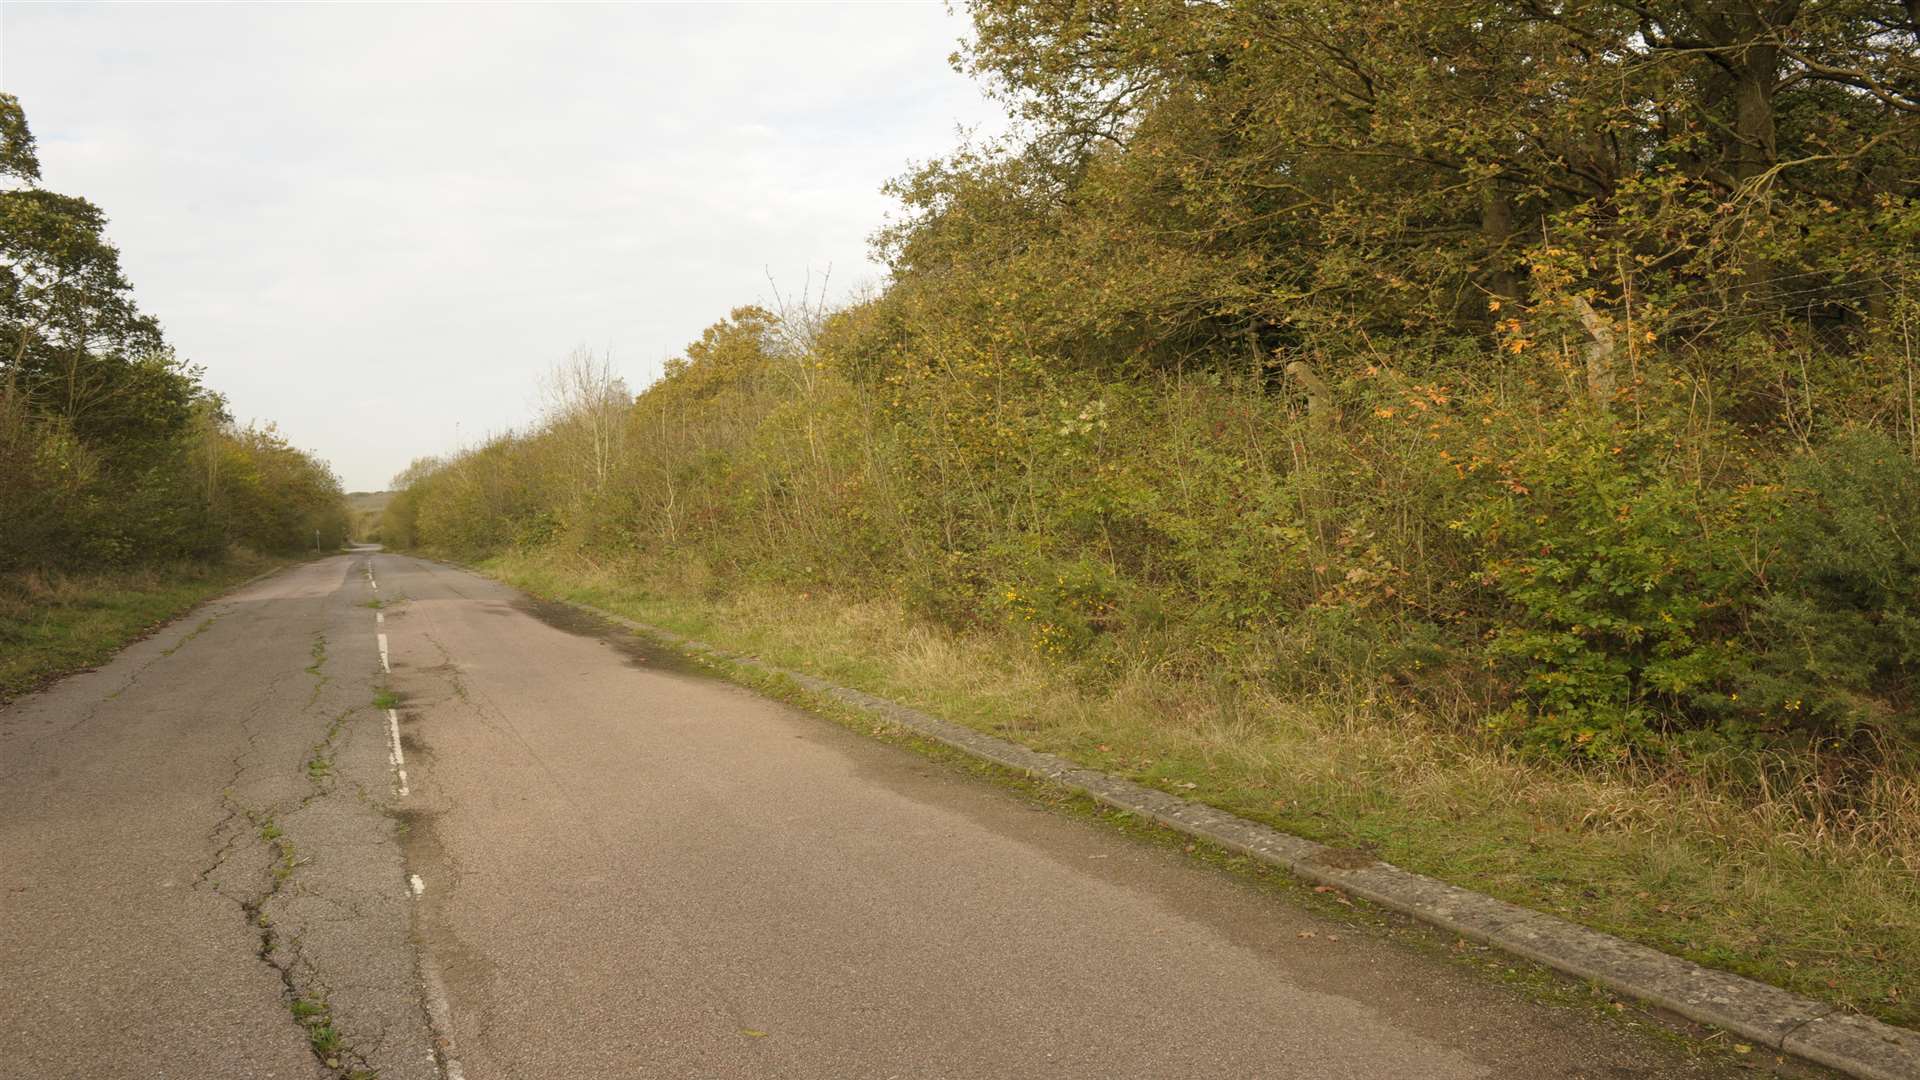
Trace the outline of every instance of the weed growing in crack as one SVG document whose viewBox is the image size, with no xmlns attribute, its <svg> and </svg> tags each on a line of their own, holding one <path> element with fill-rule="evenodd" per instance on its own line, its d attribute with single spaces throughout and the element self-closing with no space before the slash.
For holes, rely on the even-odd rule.
<svg viewBox="0 0 1920 1080">
<path fill-rule="evenodd" d="M 305 1029 L 310 1047 L 328 1069 L 339 1070 L 343 1080 L 376 1080 L 378 1071 L 346 1065 L 345 1060 L 351 1053 L 346 1041 L 332 1023 L 330 1005 L 323 999 L 302 995 L 293 997 L 289 1007 L 294 1019 Z"/>
<path fill-rule="evenodd" d="M 294 847 L 290 840 L 283 838 L 276 843 L 277 856 L 273 870 L 275 891 L 291 877 L 297 865 Z"/>
<path fill-rule="evenodd" d="M 269 859 L 269 880 L 256 886 L 247 897 L 224 893 L 236 901 L 249 926 L 257 935 L 257 959 L 277 974 L 284 988 L 284 999 L 314 1054 L 334 1080 L 378 1080 L 378 1071 L 368 1067 L 365 1056 L 355 1050 L 348 1035 L 335 1025 L 325 993 L 308 987 L 310 966 L 302 959 L 302 937 L 297 919 L 282 929 L 267 909 L 288 890 L 288 884 L 310 857 L 301 857 L 292 838 L 277 820 L 280 815 L 296 815 L 334 790 L 336 777 L 335 744 L 347 721 L 362 707 L 348 707 L 328 720 L 322 738 L 312 746 L 303 767 L 313 788 L 297 799 L 284 799 L 268 807 L 239 806 L 230 787 L 223 794 L 231 815 L 244 817 Z M 314 634 L 314 665 L 307 670 L 317 678 L 316 695 L 329 678 L 320 672 L 325 659 L 324 636 Z M 237 830 L 219 856 L 249 834 L 243 829 Z"/>
<path fill-rule="evenodd" d="M 326 640 L 323 632 L 315 630 L 311 652 L 314 662 L 303 670 L 313 676 L 315 681 L 308 703 L 309 708 L 318 701 L 322 691 L 331 678 L 323 670 L 327 659 Z"/>
<path fill-rule="evenodd" d="M 397 708 L 401 702 L 399 696 L 391 691 L 383 689 L 377 692 L 372 700 L 375 708 L 383 710 Z"/>
<path fill-rule="evenodd" d="M 253 819 L 257 825 L 261 839 L 271 847 L 275 854 L 272 871 L 274 882 L 274 893 L 291 875 L 296 865 L 294 844 L 271 817 Z M 251 905 L 251 916 L 263 929 L 271 923 L 259 909 L 273 893 L 269 892 Z"/>
<path fill-rule="evenodd" d="M 325 781 L 334 776 L 334 742 L 342 729 L 347 718 L 355 710 L 347 709 L 335 716 L 329 723 L 321 740 L 313 746 L 305 766 L 309 780 L 322 790 L 326 790 Z M 311 800 L 316 795 L 309 795 L 302 805 Z"/>
<path fill-rule="evenodd" d="M 170 657 L 211 627 L 219 616 L 215 615 L 205 619 L 191 631 L 162 652 L 162 657 Z"/>
</svg>

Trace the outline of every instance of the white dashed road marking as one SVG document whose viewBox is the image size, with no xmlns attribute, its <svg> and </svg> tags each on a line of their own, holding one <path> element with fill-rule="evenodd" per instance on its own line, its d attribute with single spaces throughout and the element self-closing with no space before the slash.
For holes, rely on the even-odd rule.
<svg viewBox="0 0 1920 1080">
<path fill-rule="evenodd" d="M 398 794 L 403 797 L 409 794 L 407 775 L 405 770 L 404 755 L 398 730 L 396 711 L 388 708 L 387 715 L 389 722 L 390 744 L 390 761 L 396 772 L 398 780 Z"/>
<path fill-rule="evenodd" d="M 430 1026 L 438 1037 L 440 1049 L 429 1053 L 438 1063 L 445 1080 L 466 1080 L 460 1064 L 452 1055 L 450 1006 L 439 970 L 430 953 L 422 952 L 419 960 Z M 390 760 L 396 775 L 398 797 L 410 795 L 403 748 L 400 739 L 397 710 L 387 709 L 390 745 Z M 376 634 L 383 673 L 391 673 L 388 638 L 384 632 Z M 411 895 L 416 898 L 423 896 L 426 884 L 417 873 L 410 873 L 407 880 Z M 378 586 L 369 560 L 366 570 L 369 585 L 377 594 Z M 376 609 L 376 626 L 385 625 L 384 613 Z"/>
</svg>

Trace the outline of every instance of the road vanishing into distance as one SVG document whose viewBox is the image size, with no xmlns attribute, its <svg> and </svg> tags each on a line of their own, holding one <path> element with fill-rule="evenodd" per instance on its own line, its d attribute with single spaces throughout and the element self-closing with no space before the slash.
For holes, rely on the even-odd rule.
<svg viewBox="0 0 1920 1080">
<path fill-rule="evenodd" d="M 1588 1009 L 1543 1004 L 1431 949 L 1407 947 L 1379 929 L 1319 916 L 1167 848 L 1043 808 L 1003 788 L 700 674 L 620 631 L 446 565 L 366 549 L 289 568 L 204 607 L 92 670 L 0 709 L 0 1076 L 10 1078 L 575 1078 L 618 1077 L 921 1078 L 1024 1077 L 1497 1078 L 1754 1076 Z"/>
</svg>

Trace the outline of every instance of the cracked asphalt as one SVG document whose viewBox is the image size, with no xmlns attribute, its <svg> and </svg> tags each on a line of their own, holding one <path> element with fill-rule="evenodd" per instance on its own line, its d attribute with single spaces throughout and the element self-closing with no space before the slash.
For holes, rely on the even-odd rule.
<svg viewBox="0 0 1920 1080">
<path fill-rule="evenodd" d="M 1447 960 L 1300 909 L 1168 850 L 1041 809 L 1004 790 L 705 676 L 619 632 L 471 574 L 403 556 L 362 551 L 289 569 L 198 611 L 106 664 L 0 710 L 0 1077 L 469 1077 L 1080 1077 L 1469 1078 L 1754 1076 L 1589 1011 L 1540 1004 Z M 398 764 L 387 714 L 372 702 L 383 687 L 397 693 Z M 392 674 L 383 674 L 375 633 L 387 634 Z M 296 1001 L 331 1037 L 295 1020 Z"/>
<path fill-rule="evenodd" d="M 123 651 L 113 662 L 0 709 L 0 1076 L 27 1078 L 319 1078 L 372 1070 L 388 1080 L 437 1076 L 416 971 L 411 909 L 396 832 L 383 715 L 371 705 L 380 673 L 360 558 L 339 557 L 292 568 L 213 603 Z M 292 1012 L 295 999 L 308 1002 L 345 1042 L 323 1057 Z"/>
</svg>

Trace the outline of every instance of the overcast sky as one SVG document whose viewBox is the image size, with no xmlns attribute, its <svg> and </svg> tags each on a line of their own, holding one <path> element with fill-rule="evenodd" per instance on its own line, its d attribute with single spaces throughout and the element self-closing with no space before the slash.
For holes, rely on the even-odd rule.
<svg viewBox="0 0 1920 1080">
<path fill-rule="evenodd" d="M 950 150 L 957 126 L 996 128 L 999 111 L 945 62 L 967 25 L 939 3 L 568 5 L 5 5 L 0 7 L 0 86 L 19 96 L 38 140 L 46 188 L 91 199 L 104 209 L 139 300 L 244 419 L 276 420 L 290 440 L 329 459 L 349 489 L 378 489 L 411 460 L 529 420 L 538 373 L 579 346 L 612 350 L 616 365 L 636 388 L 657 376 L 660 363 L 733 307 L 769 299 L 768 271 L 786 292 L 831 267 L 835 288 L 879 279 L 865 241 L 891 207 L 878 188 L 908 163 Z"/>
</svg>

